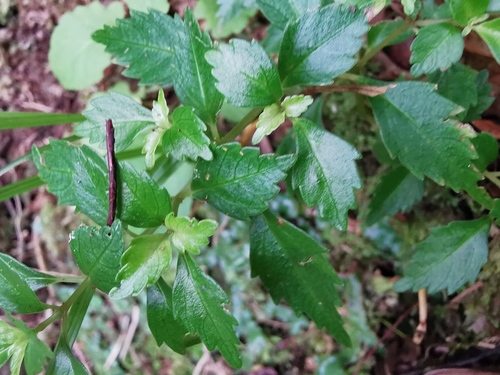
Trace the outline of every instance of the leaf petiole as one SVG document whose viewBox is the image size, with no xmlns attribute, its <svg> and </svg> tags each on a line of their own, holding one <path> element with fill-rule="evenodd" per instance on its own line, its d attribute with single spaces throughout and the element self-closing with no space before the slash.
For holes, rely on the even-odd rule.
<svg viewBox="0 0 500 375">
<path fill-rule="evenodd" d="M 254 120 L 259 116 L 263 109 L 261 108 L 254 108 L 246 115 L 217 143 L 218 145 L 231 142 L 235 140 L 237 136 L 241 134 L 246 127 Z"/>
</svg>

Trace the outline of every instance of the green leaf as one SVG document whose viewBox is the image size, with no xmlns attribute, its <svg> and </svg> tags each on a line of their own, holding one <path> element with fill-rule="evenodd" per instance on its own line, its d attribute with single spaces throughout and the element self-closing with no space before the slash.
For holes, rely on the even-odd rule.
<svg viewBox="0 0 500 375">
<path fill-rule="evenodd" d="M 326 85 L 331 84 L 334 78 L 347 71 L 353 67 L 356 61 L 354 57 L 363 44 L 362 37 L 368 29 L 368 24 L 362 12 L 358 11 L 352 11 L 348 8 L 332 4 L 312 11 L 304 13 L 298 20 L 288 25 L 284 34 L 279 57 L 278 70 L 284 87 L 290 87 L 296 85 Z"/>
<path fill-rule="evenodd" d="M 416 37 L 410 47 L 412 54 L 410 59 L 412 76 L 417 77 L 426 73 L 431 73 L 440 69 L 444 70 L 460 59 L 462 55 L 464 47 L 464 42 L 460 30 L 447 23 L 442 23 L 427 26 L 419 30 Z"/>
<path fill-rule="evenodd" d="M 158 12 L 166 13 L 169 11 L 170 7 L 168 0 L 125 0 L 129 8 L 129 9 L 137 11 L 146 12 L 150 9 L 154 9 L 160 11 Z"/>
<path fill-rule="evenodd" d="M 265 213 L 253 219 L 250 234 L 250 258 L 252 277 L 259 276 L 275 302 L 279 303 L 282 298 L 299 315 L 304 313 L 314 321 L 319 329 L 324 327 L 343 345 L 350 346 L 350 339 L 343 327 L 342 319 L 336 309 L 343 305 L 336 289 L 342 282 L 326 258 L 327 250 L 311 237 L 285 220 L 276 217 L 267 210 Z"/>
<path fill-rule="evenodd" d="M 24 314 L 29 314 L 38 312 L 48 309 L 47 305 L 39 300 L 34 291 L 40 287 L 45 286 L 53 282 L 51 279 L 47 280 L 43 274 L 31 270 L 4 254 L 0 254 L 0 308 L 10 312 L 14 312 Z"/>
<path fill-rule="evenodd" d="M 173 72 L 171 67 L 174 57 L 173 41 L 175 36 L 175 23 L 172 17 L 153 9 L 149 14 L 132 10 L 130 19 L 117 20 L 115 27 L 106 26 L 93 34 L 93 40 L 106 45 L 106 51 L 116 56 L 117 64 L 128 67 L 123 73 L 127 77 L 140 79 L 142 85 L 159 85 L 166 86 L 173 83 Z"/>
<path fill-rule="evenodd" d="M 213 156 L 209 147 L 210 143 L 210 139 L 205 135 L 206 125 L 194 113 L 192 107 L 177 107 L 172 115 L 171 122 L 172 126 L 163 134 L 162 142 L 165 153 L 174 157 L 180 160 L 187 158 L 195 161 L 200 158 L 207 160 L 211 160 Z"/>
<path fill-rule="evenodd" d="M 117 274 L 120 269 L 120 261 L 124 248 L 124 244 L 122 238 L 122 229 L 120 221 L 115 221 L 111 227 L 105 226 L 100 228 L 84 226 L 80 226 L 71 234 L 69 245 L 77 263 L 83 274 L 90 276 L 93 285 L 107 294 L 114 287 L 118 285 L 115 279 Z"/>
<path fill-rule="evenodd" d="M 26 336 L 28 340 L 24 357 L 24 366 L 27 374 L 32 375 L 39 374 L 43 369 L 48 360 L 53 357 L 53 354 L 49 347 L 43 342 L 39 340 L 35 332 L 28 328 L 25 323 L 21 321 L 16 319 L 14 323 L 17 327 L 21 329 Z"/>
<path fill-rule="evenodd" d="M 231 104 L 242 107 L 263 107 L 277 102 L 283 94 L 280 82 L 276 68 L 271 60 L 264 50 L 257 41 L 248 42 L 240 39 L 232 39 L 229 44 L 220 44 L 218 49 L 207 52 L 205 56 L 208 62 L 215 68 L 211 72 L 218 82 L 216 84 L 217 89 L 225 96 L 227 101 Z"/>
<path fill-rule="evenodd" d="M 417 250 L 404 274 L 404 278 L 395 283 L 395 289 L 399 291 L 411 290 L 416 291 L 425 287 L 430 294 L 446 289 L 450 295 L 467 283 L 475 280 L 482 266 L 488 261 L 488 235 L 491 222 L 490 217 L 484 217 L 480 219 L 469 221 L 459 221 L 453 222 L 446 226 L 431 229 L 431 235 L 422 242 L 417 245 Z"/>
<path fill-rule="evenodd" d="M 70 348 L 72 347 L 77 337 L 83 321 L 86 315 L 89 306 L 94 295 L 95 290 L 91 282 L 90 278 L 87 278 L 81 283 L 85 284 L 83 290 L 80 289 L 81 293 L 73 303 L 66 318 L 63 322 L 60 335 L 60 340 L 64 339 Z M 81 285 L 78 287 L 82 288 Z"/>
<path fill-rule="evenodd" d="M 206 123 L 216 123 L 216 116 L 222 105 L 224 97 L 216 88 L 216 81 L 211 72 L 212 67 L 205 58 L 205 53 L 212 50 L 212 42 L 207 33 L 202 33 L 198 23 L 194 18 L 192 13 L 188 7 L 184 17 L 184 24 L 178 17 L 175 19 L 176 25 L 176 41 L 174 45 L 175 57 L 174 72 L 174 86 L 177 96 L 184 105 L 194 107 L 197 115 Z"/>
<path fill-rule="evenodd" d="M 263 112 L 262 112 L 256 125 L 256 131 L 252 138 L 252 143 L 255 144 L 259 143 L 265 136 L 270 134 L 280 126 L 285 121 L 285 117 L 298 117 L 304 113 L 313 101 L 312 97 L 308 95 L 295 95 L 291 96 L 287 96 L 282 102 L 281 105 L 275 104 L 265 107 Z"/>
<path fill-rule="evenodd" d="M 2 202 L 17 195 L 19 195 L 44 185 L 44 182 L 37 176 L 32 176 L 34 177 L 29 177 L 19 181 L 17 181 L 6 186 L 0 188 L 0 202 Z"/>
<path fill-rule="evenodd" d="M 154 234 L 137 237 L 133 239 L 130 245 L 121 258 L 121 268 L 116 278 L 120 282 L 120 286 L 112 289 L 109 294 L 113 298 L 117 299 L 124 298 L 131 295 L 135 296 L 139 294 L 145 287 L 153 285 L 160 277 L 162 272 L 170 266 L 172 255 L 172 250 L 167 237 L 165 234 Z"/>
<path fill-rule="evenodd" d="M 85 119 L 83 115 L 79 114 L 51 113 L 29 112 L 0 112 L 0 130 L 16 129 L 43 126 L 65 124 L 83 121 Z"/>
<path fill-rule="evenodd" d="M 450 121 L 445 119 L 458 109 L 457 105 L 444 98 L 435 92 L 433 85 L 420 82 L 401 82 L 381 95 L 369 99 L 374 112 L 375 118 L 381 129 L 382 140 L 392 158 L 398 157 L 402 164 L 421 180 L 425 175 L 442 185 L 446 184 L 456 191 L 467 186 L 474 185 L 480 177 L 470 166 L 471 160 L 477 158 L 477 153 L 473 150 L 469 139 L 470 135 Z"/>
<path fill-rule="evenodd" d="M 100 81 L 103 77 L 103 71 L 111 62 L 111 57 L 105 52 L 103 47 L 92 41 L 91 36 L 94 32 L 105 25 L 112 25 L 117 18 L 123 18 L 125 14 L 123 5 L 118 2 L 105 6 L 98 2 L 93 2 L 85 6 L 77 6 L 73 11 L 65 13 L 52 33 L 51 37 L 49 55 L 49 64 L 52 71 L 66 90 L 74 90 L 84 89 Z"/>
<path fill-rule="evenodd" d="M 405 20 L 400 19 L 392 21 L 386 21 L 380 22 L 371 28 L 370 29 L 367 34 L 367 43 L 369 47 L 373 47 L 383 42 L 393 33 L 398 29 L 404 26 Z M 389 43 L 388 46 L 399 44 L 407 40 L 413 36 L 415 32 L 411 29 L 408 29 L 403 32 L 396 38 Z"/>
<path fill-rule="evenodd" d="M 472 19 L 483 15 L 486 11 L 488 7 L 490 0 L 449 0 L 448 3 L 450 7 L 453 18 L 458 22 L 463 25 L 467 25 Z"/>
<path fill-rule="evenodd" d="M 151 331 L 159 347 L 163 343 L 167 344 L 171 349 L 180 354 L 186 354 L 186 348 L 184 338 L 188 332 L 187 328 L 179 320 L 174 318 L 173 312 L 172 293 L 171 287 L 160 277 L 157 283 L 148 288 L 147 293 L 147 320 Z"/>
<path fill-rule="evenodd" d="M 416 0 L 401 0 L 401 4 L 403 5 L 404 9 L 404 13 L 409 16 L 410 16 L 414 13 L 415 9 L 415 4 Z"/>
<path fill-rule="evenodd" d="M 495 161 L 498 157 L 499 153 L 498 146 L 498 142 L 490 133 L 482 132 L 475 137 L 471 141 L 479 157 L 473 161 L 475 165 L 481 172 L 485 171 L 488 165 Z"/>
<path fill-rule="evenodd" d="M 91 101 L 92 108 L 83 112 L 86 120 L 79 124 L 75 128 L 75 134 L 84 137 L 88 137 L 91 143 L 100 143 L 100 147 L 105 149 L 106 133 L 106 120 L 110 118 L 113 122 L 115 141 L 115 151 L 121 151 L 127 148 L 141 132 L 153 127 L 155 123 L 152 116 L 151 111 L 139 104 L 130 97 L 116 93 L 110 91 L 109 96 L 102 96 Z"/>
<path fill-rule="evenodd" d="M 293 22 L 303 14 L 320 7 L 322 4 L 322 0 L 256 0 L 257 4 L 267 19 L 275 26 L 283 30 L 285 29 L 288 22 Z"/>
<path fill-rule="evenodd" d="M 48 190 L 59 197 L 58 205 L 74 205 L 95 222 L 102 226 L 106 225 L 108 212 L 108 175 L 106 163 L 103 158 L 90 148 L 86 146 L 78 147 L 72 146 L 63 141 L 51 140 L 51 150 L 44 152 L 44 163 L 42 163 L 41 156 L 37 148 L 33 147 L 34 161 L 39 171 L 40 178 L 47 182 Z M 158 187 L 155 181 L 145 173 L 137 173 L 128 163 L 117 163 L 117 211 L 116 216 L 125 223 L 138 227 L 155 227 L 161 225 L 165 217 L 171 210 L 170 198 L 166 190 Z"/>
<path fill-rule="evenodd" d="M 252 138 L 252 144 L 258 144 L 266 136 L 270 134 L 280 126 L 285 120 L 285 113 L 284 108 L 277 104 L 272 104 L 272 105 L 265 107 L 263 111 L 259 116 L 258 120 L 256 124 L 256 130 Z"/>
<path fill-rule="evenodd" d="M 216 221 L 207 219 L 198 222 L 195 218 L 190 219 L 187 217 L 177 217 L 172 213 L 165 218 L 165 225 L 169 231 L 173 232 L 170 237 L 170 242 L 173 248 L 183 252 L 187 251 L 195 255 L 201 253 L 199 248 L 209 244 L 208 238 L 214 234 L 218 225 Z"/>
<path fill-rule="evenodd" d="M 239 15 L 228 20 L 224 20 L 217 16 L 219 7 L 216 0 L 197 0 L 194 14 L 197 19 L 205 19 L 204 30 L 210 31 L 214 38 L 221 39 L 225 38 L 233 34 L 239 34 L 248 25 L 249 19 L 255 15 L 257 9 L 251 8 L 246 8 L 241 11 Z"/>
<path fill-rule="evenodd" d="M 477 104 L 473 105 L 469 107 L 463 120 L 465 122 L 472 122 L 472 121 L 480 118 L 480 116 L 485 110 L 489 108 L 494 101 L 494 99 L 491 95 L 492 89 L 492 85 L 488 81 L 488 70 L 482 70 L 477 73 L 476 80 L 477 100 Z"/>
<path fill-rule="evenodd" d="M 497 18 L 478 25 L 473 28 L 481 37 L 488 46 L 494 57 L 496 61 L 500 64 L 500 18 Z"/>
<path fill-rule="evenodd" d="M 214 151 L 214 159 L 209 162 L 201 160 L 197 163 L 191 186 L 192 193 L 195 198 L 206 201 L 223 213 L 240 220 L 248 220 L 252 216 L 258 215 L 267 209 L 270 200 L 279 193 L 279 187 L 275 185 L 286 177 L 286 173 L 291 167 L 295 161 L 292 155 L 276 157 L 272 154 L 260 155 L 258 148 L 249 147 L 241 148 L 240 143 L 229 143 L 217 147 Z"/>
<path fill-rule="evenodd" d="M 10 371 L 11 375 L 19 375 L 27 344 L 28 344 L 28 339 L 22 331 L 8 324 L 0 318 L 0 367 L 2 367 L 10 357 Z"/>
<path fill-rule="evenodd" d="M 58 375 L 62 374 L 67 375 L 89 375 L 89 373 L 85 367 L 73 354 L 70 348 L 67 344 L 61 336 L 54 352 L 54 357 L 49 366 L 46 375 Z"/>
<path fill-rule="evenodd" d="M 422 199 L 424 189 L 424 185 L 423 181 L 417 178 L 409 171 L 405 168 L 400 166 L 383 176 L 380 182 L 373 193 L 373 197 L 368 207 L 369 212 L 366 221 L 367 226 L 373 225 L 385 216 L 392 216 L 398 212 L 406 212 L 416 202 Z"/>
<path fill-rule="evenodd" d="M 466 111 L 470 107 L 477 104 L 478 96 L 476 81 L 477 73 L 476 71 L 458 62 L 443 72 L 439 71 L 429 77 L 429 81 L 433 82 L 437 84 L 437 93 L 441 95 L 464 108 L 464 112 L 458 114 L 457 118 L 461 120 L 467 115 Z"/>
<path fill-rule="evenodd" d="M 36 271 L 20 262 L 8 255 L 0 252 L 0 267 L 3 269 L 8 269 L 14 272 L 24 280 L 32 291 L 35 291 L 42 288 L 54 283 L 57 282 L 57 278 L 54 276 L 46 274 Z"/>
<path fill-rule="evenodd" d="M 173 297 L 174 317 L 181 320 L 191 334 L 197 333 L 208 349 L 213 351 L 216 347 L 232 367 L 240 368 L 242 364 L 241 356 L 238 352 L 237 347 L 240 343 L 232 327 L 238 324 L 237 320 L 228 312 L 227 307 L 229 303 L 229 299 L 220 286 L 197 266 L 188 253 L 179 253 L 177 271 L 173 288 Z"/>
<path fill-rule="evenodd" d="M 217 0 L 217 4 L 220 6 L 217 12 L 217 16 L 223 24 L 231 21 L 232 18 L 238 17 L 246 10 L 250 8 L 256 8 L 255 0 Z"/>
<path fill-rule="evenodd" d="M 320 216 L 326 219 L 339 229 L 345 229 L 347 225 L 347 213 L 349 209 L 354 209 L 356 205 L 354 190 L 362 187 L 356 168 L 355 159 L 359 159 L 359 154 L 350 144 L 330 133 L 318 127 L 310 121 L 305 119 L 294 120 L 294 127 L 297 143 L 297 161 L 292 170 L 292 184 L 294 189 L 299 189 L 301 195 L 307 205 L 311 207 L 318 205 Z"/>
</svg>

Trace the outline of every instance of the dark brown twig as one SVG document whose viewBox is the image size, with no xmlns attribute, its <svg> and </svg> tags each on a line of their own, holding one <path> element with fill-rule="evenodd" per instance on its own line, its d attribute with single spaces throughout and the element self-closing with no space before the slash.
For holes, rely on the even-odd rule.
<svg viewBox="0 0 500 375">
<path fill-rule="evenodd" d="M 114 135 L 114 129 L 113 124 L 111 118 L 106 121 L 106 139 L 107 155 L 107 159 L 109 178 L 109 208 L 107 221 L 107 225 L 111 226 L 113 222 L 115 217 L 116 205 L 116 192 L 117 188 L 116 181 L 116 167 L 114 147 L 115 140 Z"/>
</svg>

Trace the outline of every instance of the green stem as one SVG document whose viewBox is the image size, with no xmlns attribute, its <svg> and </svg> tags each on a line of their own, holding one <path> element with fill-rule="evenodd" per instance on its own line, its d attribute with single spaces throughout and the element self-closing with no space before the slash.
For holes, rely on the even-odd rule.
<svg viewBox="0 0 500 375">
<path fill-rule="evenodd" d="M 450 23 L 455 24 L 454 20 L 452 19 L 432 19 L 428 20 L 422 20 L 416 21 L 412 24 L 419 27 L 423 27 L 441 23 Z"/>
<path fill-rule="evenodd" d="M 189 181 L 182 189 L 177 195 L 172 198 L 172 209 L 175 215 L 179 214 L 178 213 L 178 210 L 180 205 L 184 199 L 192 195 L 192 192 L 190 187 L 191 183 L 191 181 Z"/>
<path fill-rule="evenodd" d="M 254 108 L 246 115 L 217 143 L 222 144 L 234 141 L 238 135 L 240 135 L 247 126 L 259 116 L 262 111 L 262 108 Z"/>
<path fill-rule="evenodd" d="M 483 174 L 483 176 L 489 180 L 498 187 L 500 188 L 500 179 L 496 173 L 494 172 L 484 171 Z"/>
<path fill-rule="evenodd" d="M 387 46 L 393 41 L 402 33 L 412 26 L 409 22 L 404 22 L 400 27 L 395 30 L 382 41 L 378 44 L 372 47 L 367 49 L 363 57 L 359 61 L 356 66 L 357 69 L 360 70 L 380 51 Z"/>
<path fill-rule="evenodd" d="M 84 276 L 79 276 L 64 274 L 53 274 L 53 276 L 55 276 L 57 280 L 56 282 L 59 283 L 81 283 L 84 281 L 86 277 Z"/>
<path fill-rule="evenodd" d="M 69 310 L 72 305 L 78 298 L 87 288 L 90 284 L 90 278 L 86 277 L 69 298 L 60 306 L 57 309 L 52 316 L 51 316 L 37 326 L 32 329 L 35 333 L 40 332 L 47 328 L 51 324 L 56 321 L 66 316 Z"/>
<path fill-rule="evenodd" d="M 208 126 L 212 135 L 214 141 L 215 141 L 218 145 L 220 141 L 220 137 L 216 122 L 210 122 L 209 124 L 208 122 Z"/>
</svg>

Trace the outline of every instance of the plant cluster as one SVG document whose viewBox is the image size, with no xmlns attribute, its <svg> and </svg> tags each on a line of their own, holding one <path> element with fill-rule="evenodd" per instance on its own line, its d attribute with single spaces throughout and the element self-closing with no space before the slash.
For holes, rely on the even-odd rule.
<svg viewBox="0 0 500 375">
<path fill-rule="evenodd" d="M 93 40 L 105 46 L 118 64 L 127 67 L 123 75 L 138 79 L 142 85 L 172 87 L 180 103 L 168 103 L 161 88 L 151 110 L 118 92 L 94 99 L 82 116 L 3 114 L 4 128 L 80 121 L 71 140 L 51 140 L 48 146 L 31 149 L 38 176 L 0 189 L 2 200 L 44 184 L 58 199 L 58 204 L 74 206 L 96 224 L 91 226 L 82 225 L 71 234 L 69 245 L 83 277 L 53 276 L 36 271 L 0 253 L 0 307 L 9 313 L 30 314 L 52 309 L 54 314 L 35 328 L 28 328 L 22 321 L 9 315 L 10 323 L 0 320 L 0 365 L 10 359 L 11 372 L 18 375 L 23 361 L 27 374 L 39 373 L 49 358 L 47 373 L 88 373 L 71 351 L 95 288 L 117 300 L 147 292 L 147 320 L 155 340 L 182 354 L 191 346 L 202 341 L 210 351 L 217 349 L 233 368 L 242 364 L 229 298 L 219 284 L 202 270 L 195 260 L 219 226 L 211 219 L 198 220 L 182 213 L 180 207 L 188 198 L 204 202 L 231 218 L 250 222 L 250 261 L 252 277 L 259 277 L 275 302 L 283 300 L 299 315 L 306 314 L 320 329 L 325 328 L 341 345 L 351 345 L 337 309 L 343 304 L 336 289 L 343 284 L 327 258 L 328 249 L 300 228 L 275 214 L 268 204 L 284 187 L 336 229 L 347 230 L 349 211 L 356 209 L 356 191 L 363 186 L 355 163 L 361 156 L 355 148 L 307 116 L 306 111 L 329 92 L 348 90 L 365 97 L 392 165 L 375 190 L 364 221 L 368 226 L 409 208 L 424 195 L 424 178 L 471 196 L 486 214 L 474 220 L 458 221 L 434 229 L 421 244 L 395 287 L 398 291 L 427 289 L 431 293 L 442 290 L 452 293 L 476 278 L 488 255 L 488 232 L 494 220 L 500 217 L 500 199 L 493 199 L 480 184 L 485 178 L 500 186 L 499 175 L 486 169 L 497 156 L 497 143 L 489 134 L 477 134 L 466 124 L 477 118 L 492 102 L 486 71 L 478 72 L 460 63 L 464 47 L 463 36 L 474 31 L 486 42 L 495 58 L 500 62 L 500 20 L 489 15 L 500 10 L 497 0 L 450 0 L 438 6 L 432 1 L 402 0 L 406 17 L 370 26 L 368 18 L 386 8 L 387 0 L 281 0 L 219 1 L 221 15 L 240 16 L 257 7 L 271 23 L 265 42 L 237 38 L 215 43 L 188 8 L 183 19 L 154 9 L 144 12 L 131 10 L 130 16 L 93 33 Z M 411 45 L 411 80 L 384 82 L 368 77 L 366 66 L 378 51 L 416 36 Z M 260 149 L 235 142 L 249 126 L 256 126 L 251 141 L 255 146 L 288 121 L 293 125 L 278 146 L 279 154 L 261 154 Z M 171 175 L 180 161 L 193 165 L 192 179 L 175 195 L 165 189 L 155 172 L 162 167 Z M 36 290 L 58 282 L 77 282 L 77 289 L 61 306 L 49 305 L 37 299 Z M 221 133 L 221 107 L 226 103 L 246 111 L 230 131 Z M 61 321 L 61 333 L 54 353 L 35 335 L 56 321 Z M 143 144 L 144 170 L 138 170 L 124 159 L 136 152 L 138 142 Z M 170 284 L 161 276 L 176 261 L 176 279 Z M 102 157 L 104 145 L 111 142 L 117 157 Z M 116 167 L 116 189 L 110 189 L 110 163 Z M 114 124 L 114 143 L 105 126 L 107 119 Z M 91 146 L 70 143 L 88 137 Z M 111 204 L 116 193 L 116 210 Z M 110 207 L 115 220 L 109 221 Z"/>
</svg>

